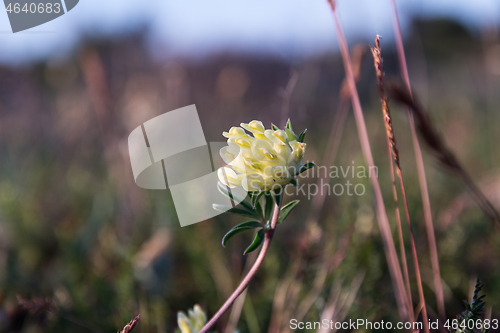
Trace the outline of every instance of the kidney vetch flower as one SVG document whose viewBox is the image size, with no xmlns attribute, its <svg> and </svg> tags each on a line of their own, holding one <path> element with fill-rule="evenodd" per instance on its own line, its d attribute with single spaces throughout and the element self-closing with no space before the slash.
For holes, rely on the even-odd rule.
<svg viewBox="0 0 500 333">
<path fill-rule="evenodd" d="M 249 123 L 241 123 L 241 127 L 233 127 L 227 132 L 223 132 L 223 136 L 227 138 L 228 146 L 223 147 L 220 151 L 221 157 L 229 167 L 220 168 L 218 172 L 219 180 L 225 185 L 231 187 L 242 186 L 247 192 L 276 190 L 290 183 L 296 184 L 295 176 L 304 170 L 303 158 L 306 150 L 306 145 L 303 141 L 305 129 L 298 137 L 293 131 L 289 120 L 284 130 L 279 129 L 274 124 L 271 129 L 266 129 L 261 121 L 254 120 Z M 254 135 L 246 134 L 245 130 Z"/>
</svg>

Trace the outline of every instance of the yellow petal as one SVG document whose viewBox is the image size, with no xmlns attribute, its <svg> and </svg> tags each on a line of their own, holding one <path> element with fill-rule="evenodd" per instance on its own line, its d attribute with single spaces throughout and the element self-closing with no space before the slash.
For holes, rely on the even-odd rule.
<svg viewBox="0 0 500 333">
<path fill-rule="evenodd" d="M 291 141 L 290 144 L 292 151 L 288 160 L 288 164 L 292 166 L 296 166 L 300 164 L 302 161 L 306 149 L 306 145 L 305 143 L 301 143 L 297 141 Z"/>
<path fill-rule="evenodd" d="M 242 186 L 246 191 L 251 192 L 264 190 L 266 187 L 266 183 L 261 175 L 255 174 L 251 174 L 245 176 L 242 181 Z"/>
<path fill-rule="evenodd" d="M 241 177 L 233 170 L 229 168 L 225 167 L 221 168 L 219 168 L 217 172 L 218 176 L 220 182 L 226 186 L 233 188 L 237 186 L 241 185 Z"/>
<path fill-rule="evenodd" d="M 273 147 L 269 141 L 265 140 L 256 140 L 252 143 L 251 150 L 253 155 L 256 160 L 260 160 L 269 161 L 273 160 L 277 158 L 276 153 L 273 148 Z"/>
<path fill-rule="evenodd" d="M 259 162 L 254 159 L 248 158 L 243 158 L 243 160 L 246 166 L 250 168 L 252 170 L 256 171 L 261 169 L 261 166 Z"/>
<path fill-rule="evenodd" d="M 249 123 L 240 123 L 241 127 L 254 134 L 264 134 L 265 129 L 262 122 L 261 121 L 253 120 Z"/>
<path fill-rule="evenodd" d="M 272 177 L 277 181 L 281 181 L 292 178 L 288 170 L 288 167 L 286 166 L 280 165 L 278 166 L 273 166 L 270 170 Z"/>
<path fill-rule="evenodd" d="M 271 130 L 266 130 L 264 134 L 269 140 L 275 144 L 280 145 L 286 145 L 286 135 L 284 131 L 280 130 L 275 130 L 277 131 Z"/>
<path fill-rule="evenodd" d="M 190 324 L 188 317 L 182 312 L 178 312 L 177 314 L 177 318 L 178 326 L 182 333 L 194 333 Z"/>
<path fill-rule="evenodd" d="M 205 313 L 197 303 L 193 308 L 196 315 L 197 320 L 197 324 L 199 327 L 200 330 L 205 324 L 207 320 L 206 314 Z"/>
<path fill-rule="evenodd" d="M 247 135 L 234 135 L 236 136 L 232 136 L 228 139 L 228 143 L 236 144 L 237 145 L 244 148 L 250 148 L 252 143 L 254 140 L 255 139 Z"/>
<path fill-rule="evenodd" d="M 221 157 L 226 164 L 231 164 L 238 155 L 240 154 L 241 150 L 239 146 L 231 143 L 227 146 L 221 148 L 219 152 Z"/>
<path fill-rule="evenodd" d="M 230 127 L 232 128 L 228 131 L 230 132 L 223 132 L 223 136 L 227 138 L 232 137 L 230 136 L 241 135 L 246 135 L 245 131 L 240 127 Z"/>
</svg>

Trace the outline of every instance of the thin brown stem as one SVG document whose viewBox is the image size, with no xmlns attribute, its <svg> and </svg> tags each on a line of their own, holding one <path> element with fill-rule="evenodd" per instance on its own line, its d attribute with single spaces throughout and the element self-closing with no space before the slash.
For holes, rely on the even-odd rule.
<svg viewBox="0 0 500 333">
<path fill-rule="evenodd" d="M 374 192 L 376 215 L 383 243 L 385 254 L 394 288 L 399 313 L 403 320 L 408 320 L 409 316 L 406 306 L 407 300 L 403 279 L 396 252 L 383 200 L 381 189 L 378 181 L 377 176 L 374 172 L 374 162 L 362 109 L 356 85 L 351 61 L 344 35 L 335 8 L 335 4 L 333 0 L 328 0 L 332 10 L 345 69 L 351 95 L 351 99 L 360 141 L 365 161 L 369 168 L 370 172 L 370 178 Z"/>
<path fill-rule="evenodd" d="M 429 195 L 423 159 L 421 150 L 417 136 L 413 114 L 408 110 L 408 114 L 414 151 L 416 162 L 423 209 L 430 254 L 433 274 L 433 280 L 439 317 L 443 323 L 446 317 L 445 309 L 444 294 L 441 279 L 438 254 Z M 411 95 L 411 88 L 405 53 L 402 38 L 398 12 L 395 0 L 392 0 L 394 33 L 396 41 L 397 52 L 400 65 L 401 74 L 408 90 Z"/>
<path fill-rule="evenodd" d="M 395 204 L 395 214 L 396 218 L 400 249 L 401 262 L 406 289 L 408 297 L 408 306 L 409 314 L 412 315 L 413 314 L 412 307 L 413 309 L 413 304 L 410 285 L 408 267 L 404 242 L 400 212 L 398 205 L 398 199 L 396 183 L 390 142 L 388 138 L 388 145 L 390 165 L 391 180 L 393 193 L 393 197 Z M 413 321 L 412 317 L 410 320 Z"/>
<path fill-rule="evenodd" d="M 241 315 L 246 297 L 246 291 L 244 291 L 238 299 L 234 303 L 230 313 L 229 320 L 225 328 L 224 333 L 232 333 L 236 330 L 237 324 Z M 241 275 L 246 274 L 251 267 L 251 263 L 256 259 L 254 258 L 256 253 L 252 252 L 246 262 L 243 271 Z"/>
<path fill-rule="evenodd" d="M 419 301 L 422 306 L 422 318 L 424 325 L 424 331 L 428 333 L 429 331 L 428 325 L 425 323 L 428 323 L 428 319 L 426 305 L 423 290 L 422 280 L 419 265 L 418 258 L 412 225 L 410 219 L 407 201 L 405 190 L 403 182 L 402 173 L 400 168 L 398 168 L 397 173 L 399 178 L 401 190 L 405 208 L 406 214 L 410 235 L 411 245 L 414 264 L 415 273 L 416 277 L 419 296 Z"/>
<path fill-rule="evenodd" d="M 395 203 L 395 211 L 400 247 L 402 266 L 409 302 L 408 305 L 409 314 L 412 315 L 413 311 L 413 304 L 406 256 L 400 213 L 398 203 L 398 197 L 395 178 L 393 160 L 395 163 L 398 170 L 398 176 L 401 169 L 399 155 L 389 107 L 387 98 L 385 94 L 384 85 L 384 80 L 383 62 L 380 47 L 380 36 L 377 34 L 375 41 L 375 46 L 371 48 L 374 61 L 374 65 L 376 74 L 378 91 L 379 91 L 381 107 L 384 118 L 389 155 L 389 161 L 393 194 L 393 198 Z"/>
<path fill-rule="evenodd" d="M 255 275 L 262 263 L 268 251 L 273 238 L 279 215 L 280 209 L 280 204 L 275 204 L 273 213 L 270 224 L 270 228 L 266 230 L 262 248 L 256 260 L 251 268 L 247 274 L 243 279 L 240 284 L 236 289 L 217 312 L 199 332 L 200 333 L 205 333 L 215 325 L 215 324 L 221 317 L 231 306 L 238 297 L 247 287 L 252 279 Z"/>
<path fill-rule="evenodd" d="M 409 229 L 415 273 L 417 280 L 419 295 L 419 301 L 423 308 L 422 312 L 423 322 L 427 324 L 427 311 L 425 305 L 425 300 L 423 292 L 422 282 L 416 248 L 414 237 L 408 206 L 403 180 L 398 148 L 393 126 L 390 110 L 384 88 L 384 76 L 380 46 L 380 36 L 377 35 L 375 42 L 375 46 L 371 48 L 374 61 L 374 65 L 376 73 L 378 90 L 379 91 L 381 107 L 383 112 L 387 138 L 389 146 L 390 153 L 395 161 L 397 174 L 400 182 L 401 189 L 405 211 Z M 392 161 L 390 161 L 391 173 L 392 179 L 394 183 L 394 177 Z M 393 191 L 395 200 L 397 203 L 397 193 L 393 182 Z M 428 326 L 423 329 L 428 333 Z"/>
</svg>

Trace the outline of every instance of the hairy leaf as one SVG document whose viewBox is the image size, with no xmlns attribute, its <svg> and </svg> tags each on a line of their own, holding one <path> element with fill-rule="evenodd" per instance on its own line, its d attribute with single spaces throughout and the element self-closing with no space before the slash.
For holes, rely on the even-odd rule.
<svg viewBox="0 0 500 333">
<path fill-rule="evenodd" d="M 290 213 L 299 202 L 299 200 L 295 200 L 290 202 L 289 203 L 282 207 L 278 218 L 278 224 L 283 222 Z"/>
<path fill-rule="evenodd" d="M 259 248 L 263 241 L 265 237 L 265 233 L 264 229 L 260 229 L 256 234 L 254 239 L 253 241 L 247 249 L 245 250 L 244 255 L 245 255 Z"/>
<path fill-rule="evenodd" d="M 256 221 L 246 221 L 234 227 L 225 234 L 222 240 L 222 246 L 225 247 L 228 241 L 235 235 L 245 230 L 257 228 L 262 226 L 260 222 Z"/>
<path fill-rule="evenodd" d="M 307 132 L 307 129 L 305 129 L 299 134 L 298 139 L 297 141 L 303 143 L 304 141 L 305 136 Z"/>
<path fill-rule="evenodd" d="M 267 192 L 265 195 L 265 220 L 267 221 L 270 219 L 274 205 L 273 196 L 270 194 L 272 193 Z"/>
<path fill-rule="evenodd" d="M 235 214 L 254 218 L 258 219 L 260 218 L 255 210 L 250 210 L 243 207 L 234 207 L 218 204 L 213 204 L 213 208 L 218 211 L 231 213 Z"/>
<path fill-rule="evenodd" d="M 298 173 L 299 174 L 311 168 L 316 167 L 316 164 L 312 162 L 307 162 L 309 163 L 304 164 L 300 169 Z"/>
</svg>

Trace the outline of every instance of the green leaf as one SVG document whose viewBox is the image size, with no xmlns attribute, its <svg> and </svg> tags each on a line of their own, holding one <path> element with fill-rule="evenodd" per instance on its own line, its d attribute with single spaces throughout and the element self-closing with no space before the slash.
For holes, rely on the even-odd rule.
<svg viewBox="0 0 500 333">
<path fill-rule="evenodd" d="M 228 241 L 235 235 L 245 230 L 257 228 L 262 226 L 260 222 L 256 221 L 246 221 L 234 227 L 225 234 L 222 240 L 222 246 L 225 247 Z"/>
<path fill-rule="evenodd" d="M 258 219 L 260 218 L 255 210 L 249 210 L 245 208 L 241 207 L 233 207 L 225 205 L 217 204 L 213 204 L 213 208 L 218 211 L 231 213 L 235 214 L 254 218 Z"/>
<path fill-rule="evenodd" d="M 287 139 L 289 142 L 298 140 L 298 138 L 296 134 L 291 130 L 287 128 L 285 128 L 285 131 Z"/>
<path fill-rule="evenodd" d="M 307 132 L 307 129 L 305 129 L 299 134 L 298 139 L 297 141 L 303 143 L 304 141 L 305 136 Z"/>
<path fill-rule="evenodd" d="M 291 184 L 296 187 L 297 185 L 298 187 L 298 183 L 295 177 L 294 177 L 290 180 L 290 184 Z"/>
<path fill-rule="evenodd" d="M 282 207 L 278 218 L 278 224 L 282 223 L 294 208 L 299 202 L 299 200 L 294 200 Z"/>
<path fill-rule="evenodd" d="M 254 194 L 251 195 L 251 203 L 254 208 L 257 212 L 261 218 L 264 218 L 264 214 L 262 206 L 260 202 L 260 199 L 265 192 L 263 191 L 259 191 L 261 192 L 249 192 Z"/>
<path fill-rule="evenodd" d="M 256 207 L 255 209 L 258 215 L 259 215 L 259 219 L 263 219 L 264 218 L 264 214 L 263 209 L 260 203 L 257 203 Z"/>
<path fill-rule="evenodd" d="M 218 190 L 224 195 L 234 201 L 235 204 L 239 203 L 241 205 L 245 208 L 252 211 L 254 208 L 247 200 L 233 191 L 229 189 L 223 184 L 220 182 L 218 182 Z"/>
<path fill-rule="evenodd" d="M 307 163 L 302 166 L 297 174 L 297 175 L 309 169 L 317 166 L 316 164 L 312 162 L 309 162 Z"/>
<path fill-rule="evenodd" d="M 476 283 L 472 301 L 470 305 L 466 300 L 463 301 L 465 306 L 466 310 L 461 313 L 456 317 L 459 323 L 463 322 L 468 323 L 470 319 L 474 321 L 481 318 L 484 313 L 484 309 L 485 301 L 483 300 L 486 295 L 479 295 L 479 294 L 484 286 L 484 284 L 478 279 Z M 471 329 L 461 329 L 464 327 L 457 327 L 449 331 L 452 333 L 464 333 L 462 332 L 470 333 L 474 333 L 475 331 Z M 480 330 L 485 333 L 489 331 L 486 330 Z"/>
<path fill-rule="evenodd" d="M 244 255 L 245 255 L 257 249 L 262 243 L 265 237 L 265 233 L 264 229 L 260 229 L 256 234 L 254 239 L 253 241 L 247 249 L 245 250 Z"/>
<path fill-rule="evenodd" d="M 275 124 L 270 124 L 272 125 L 272 129 L 276 131 L 277 130 L 279 130 L 279 126 L 278 128 Z"/>
<path fill-rule="evenodd" d="M 255 209 L 257 202 L 258 204 L 260 199 L 265 192 L 263 191 L 259 191 L 261 192 L 253 192 L 251 199 L 251 204 Z"/>
<path fill-rule="evenodd" d="M 271 215 L 274 205 L 273 196 L 272 197 L 271 193 L 267 192 L 265 195 L 265 212 L 264 216 L 266 221 L 267 221 L 270 219 Z"/>
<path fill-rule="evenodd" d="M 293 132 L 292 126 L 290 118 L 288 118 L 285 128 L 288 129 Z"/>
<path fill-rule="evenodd" d="M 280 205 L 281 203 L 282 197 L 282 193 L 279 191 L 275 192 L 274 190 L 273 192 L 275 201 L 277 205 Z"/>
</svg>

